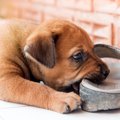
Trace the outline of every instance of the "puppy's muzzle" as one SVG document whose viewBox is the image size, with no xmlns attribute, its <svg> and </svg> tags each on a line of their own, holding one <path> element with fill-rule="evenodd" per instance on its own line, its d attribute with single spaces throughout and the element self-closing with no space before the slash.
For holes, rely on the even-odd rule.
<svg viewBox="0 0 120 120">
<path fill-rule="evenodd" d="M 99 65 L 100 67 L 100 73 L 101 77 L 103 80 L 106 79 L 106 78 L 109 74 L 110 70 L 109 72 L 109 69 L 105 68 L 104 64 Z"/>
<path fill-rule="evenodd" d="M 99 72 L 95 73 L 97 72 L 94 72 L 90 74 L 85 76 L 84 78 L 87 79 L 96 84 L 100 84 L 103 80 L 105 80 L 108 75 L 109 75 L 110 71 L 106 65 L 104 64 L 100 64 L 98 66 L 99 68 Z"/>
<path fill-rule="evenodd" d="M 99 73 L 95 74 L 97 73 L 93 73 L 82 78 L 85 79 L 87 79 L 93 82 L 94 83 L 99 84 L 104 80 L 105 80 L 107 76 L 108 76 L 110 71 L 109 70 L 105 64 L 99 64 L 98 66 L 100 70 L 99 69 Z M 69 92 L 73 91 L 78 94 L 79 94 L 79 86 L 81 85 L 79 85 L 82 80 L 83 79 L 80 80 L 77 82 L 76 82 L 73 84 L 69 86 L 63 88 L 59 91 Z"/>
</svg>

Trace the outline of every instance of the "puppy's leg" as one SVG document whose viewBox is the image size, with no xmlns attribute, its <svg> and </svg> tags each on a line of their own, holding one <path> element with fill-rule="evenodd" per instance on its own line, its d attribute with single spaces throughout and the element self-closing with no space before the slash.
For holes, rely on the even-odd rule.
<svg viewBox="0 0 120 120">
<path fill-rule="evenodd" d="M 12 74 L 10 75 L 5 75 L 5 76 L 0 78 L 0 99 L 13 102 L 26 104 L 35 106 L 43 108 L 52 110 L 58 112 L 63 113 L 67 113 L 74 110 L 78 108 L 80 104 L 80 97 L 74 93 L 65 93 L 56 91 L 50 88 L 45 85 L 41 85 L 41 84 L 30 81 L 23 78 L 19 75 Z"/>
</svg>

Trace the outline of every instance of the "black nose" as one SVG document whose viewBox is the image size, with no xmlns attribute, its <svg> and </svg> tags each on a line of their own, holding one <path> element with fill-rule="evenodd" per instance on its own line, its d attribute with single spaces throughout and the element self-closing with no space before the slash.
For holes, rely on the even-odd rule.
<svg viewBox="0 0 120 120">
<path fill-rule="evenodd" d="M 110 71 L 109 70 L 106 66 L 102 64 L 101 66 L 100 64 L 100 72 L 103 79 L 104 79 L 108 76 Z"/>
</svg>

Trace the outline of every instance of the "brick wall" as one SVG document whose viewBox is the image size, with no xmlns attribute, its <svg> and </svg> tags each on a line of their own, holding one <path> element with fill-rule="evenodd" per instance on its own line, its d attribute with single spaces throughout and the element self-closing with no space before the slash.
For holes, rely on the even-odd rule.
<svg viewBox="0 0 120 120">
<path fill-rule="evenodd" d="M 17 18 L 26 19 L 30 21 L 40 22 L 43 21 L 50 19 L 56 18 L 62 18 L 71 20 L 76 24 L 84 28 L 89 34 L 92 39 L 95 43 L 102 43 L 109 44 L 120 47 L 120 0 L 0 0 L 0 16 L 4 18 L 9 18 L 13 17 Z"/>
</svg>

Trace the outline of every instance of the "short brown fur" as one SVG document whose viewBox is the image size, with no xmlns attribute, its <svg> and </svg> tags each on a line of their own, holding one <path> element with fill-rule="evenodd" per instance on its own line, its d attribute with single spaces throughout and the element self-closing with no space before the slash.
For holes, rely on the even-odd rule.
<svg viewBox="0 0 120 120">
<path fill-rule="evenodd" d="M 104 69 L 108 70 L 107 66 L 97 57 L 93 51 L 93 45 L 89 37 L 85 31 L 68 21 L 62 20 L 52 20 L 44 23 L 38 26 L 34 24 L 23 21 L 17 20 L 3 20 L 0 24 L 0 84 L 0 99 L 2 100 L 31 105 L 51 110 L 62 113 L 66 113 L 74 110 L 79 108 L 80 103 L 81 105 L 80 96 L 72 92 L 68 93 L 57 91 L 78 81 L 81 81 L 83 78 L 91 76 L 93 73 L 98 75 L 100 73 L 100 69 L 99 65 L 103 65 Z M 82 49 L 88 54 L 88 58 L 84 62 L 79 65 L 71 59 L 73 52 L 81 50 Z M 41 79 L 46 85 L 42 85 L 38 83 Z"/>
</svg>

